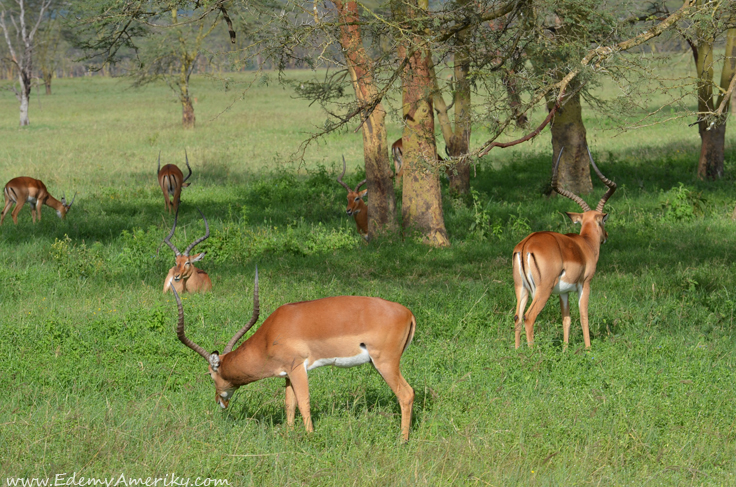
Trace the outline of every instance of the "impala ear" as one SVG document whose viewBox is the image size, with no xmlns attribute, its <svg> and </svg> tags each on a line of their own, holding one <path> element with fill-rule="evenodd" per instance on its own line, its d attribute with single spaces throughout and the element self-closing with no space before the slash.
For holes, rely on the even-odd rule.
<svg viewBox="0 0 736 487">
<path fill-rule="evenodd" d="M 604 224 L 606 223 L 609 216 L 609 214 L 603 214 L 601 221 L 602 224 Z"/>
<path fill-rule="evenodd" d="M 566 213 L 571 220 L 574 224 L 582 224 L 583 214 L 579 213 L 567 212 Z"/>
<path fill-rule="evenodd" d="M 208 360 L 210 365 L 215 372 L 217 372 L 220 364 L 219 354 L 218 351 L 213 351 L 210 355 Z"/>
<path fill-rule="evenodd" d="M 182 183 L 182 187 L 186 187 L 190 186 L 191 183 Z"/>
<path fill-rule="evenodd" d="M 368 189 L 366 189 L 362 191 L 358 194 L 361 198 L 365 196 L 366 196 L 366 195 L 368 191 Z"/>
<path fill-rule="evenodd" d="M 206 253 L 207 252 L 204 252 L 200 253 L 191 258 L 190 257 L 190 262 L 197 262 L 201 260 L 205 257 Z"/>
</svg>

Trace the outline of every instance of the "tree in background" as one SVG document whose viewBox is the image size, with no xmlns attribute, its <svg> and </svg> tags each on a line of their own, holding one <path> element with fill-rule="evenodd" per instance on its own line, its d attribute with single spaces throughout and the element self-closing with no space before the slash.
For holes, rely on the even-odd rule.
<svg viewBox="0 0 736 487">
<path fill-rule="evenodd" d="M 45 86 L 45 95 L 52 95 L 51 85 L 59 60 L 59 53 L 63 43 L 62 34 L 62 25 L 59 11 L 51 12 L 53 15 L 39 32 L 36 53 L 37 51 L 37 63 L 41 72 L 41 78 Z"/>
<path fill-rule="evenodd" d="M 736 5 L 732 2 L 712 2 L 704 0 L 697 0 L 696 5 L 700 8 L 698 14 L 688 19 L 688 25 L 682 27 L 682 32 L 690 45 L 695 63 L 697 81 L 696 90 L 698 105 L 698 129 L 701 140 L 701 148 L 697 173 L 700 178 L 706 180 L 716 180 L 723 176 L 726 125 L 730 100 L 730 93 L 734 91 L 731 85 L 736 73 Z M 717 83 L 714 79 L 715 68 L 719 61 L 714 50 L 714 45 L 719 37 L 726 33 L 725 52 L 722 61 L 721 77 Z"/>
<path fill-rule="evenodd" d="M 51 4 L 52 0 L 42 0 L 35 11 L 29 11 L 29 6 L 25 0 L 15 0 L 16 6 L 12 11 L 6 7 L 5 2 L 0 2 L 0 28 L 3 32 L 12 64 L 16 67 L 20 89 L 12 88 L 20 104 L 20 126 L 26 126 L 30 124 L 28 113 L 32 86 L 33 68 L 33 56 L 36 45 L 35 37 L 41 23 L 45 20 L 47 11 Z M 28 23 L 32 18 L 36 18 L 34 23 Z"/>
</svg>

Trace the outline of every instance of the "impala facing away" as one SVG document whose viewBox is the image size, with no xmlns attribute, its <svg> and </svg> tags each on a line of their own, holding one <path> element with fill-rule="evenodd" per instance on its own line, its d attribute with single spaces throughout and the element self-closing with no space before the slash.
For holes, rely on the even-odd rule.
<svg viewBox="0 0 736 487">
<path fill-rule="evenodd" d="M 215 384 L 217 404 L 226 409 L 233 394 L 241 386 L 269 377 L 284 377 L 286 382 L 285 400 L 287 424 L 293 427 L 297 405 L 302 416 L 306 430 L 311 433 L 314 429 L 311 418 L 308 376 L 308 371 L 324 365 L 350 367 L 371 362 L 396 395 L 401 407 L 401 433 L 404 441 L 408 440 L 414 396 L 414 391 L 400 373 L 400 359 L 413 337 L 416 325 L 415 317 L 409 310 L 400 304 L 373 297 L 341 296 L 283 305 L 271 314 L 256 332 L 239 347 L 233 351 L 234 346 L 255 323 L 259 317 L 258 274 L 256 270 L 252 319 L 230 339 L 221 356 L 217 351 L 209 353 L 185 336 L 183 307 L 179 295 L 174 291 L 179 313 L 177 335 L 180 341 L 202 356 L 209 363 L 209 373 Z"/>
<path fill-rule="evenodd" d="M 394 177 L 396 179 L 402 177 L 404 172 L 403 157 L 403 138 L 400 138 L 392 144 L 392 152 L 394 163 L 395 170 Z M 450 174 L 451 168 L 445 168 L 445 173 L 449 178 Z M 438 160 L 440 162 L 446 161 L 443 157 L 437 154 Z"/>
<path fill-rule="evenodd" d="M 176 211 L 174 224 L 171 231 L 164 241 L 175 253 L 176 265 L 170 269 L 164 283 L 163 293 L 165 293 L 174 287 L 179 293 L 188 292 L 207 292 L 211 290 L 212 286 L 211 280 L 206 272 L 195 267 L 193 263 L 199 261 L 205 256 L 205 252 L 190 256 L 189 253 L 196 245 L 202 242 L 209 237 L 209 230 L 208 223 L 204 215 L 200 210 L 200 212 L 205 224 L 206 231 L 205 235 L 193 241 L 182 254 L 169 240 L 174 234 L 178 217 L 178 210 Z"/>
<path fill-rule="evenodd" d="M 359 188 L 368 181 L 365 179 L 358 184 L 354 190 L 341 180 L 344 175 L 346 170 L 346 163 L 343 155 L 343 172 L 337 180 L 347 191 L 347 197 L 348 203 L 346 211 L 349 216 L 353 216 L 360 234 L 366 241 L 369 241 L 368 226 L 368 209 L 363 199 L 367 193 L 368 189 L 358 192 Z"/>
<path fill-rule="evenodd" d="M 186 182 L 192 174 L 191 166 L 189 166 L 187 153 L 185 149 L 186 166 L 190 172 L 185 179 L 181 170 L 175 164 L 167 164 L 162 168 L 160 164 L 160 152 L 159 154 L 157 175 L 159 184 L 163 192 L 165 200 L 165 205 L 169 213 L 177 211 L 180 203 L 181 192 L 183 187 L 187 187 L 191 184 Z M 173 203 L 170 199 L 170 196 L 173 197 Z"/>
<path fill-rule="evenodd" d="M 28 177 L 18 177 L 10 180 L 4 187 L 5 206 L 0 217 L 0 224 L 1 226 L 7 213 L 12 205 L 16 205 L 11 215 L 14 223 L 17 224 L 17 217 L 20 211 L 27 201 L 30 203 L 33 222 L 41 221 L 41 208 L 43 204 L 55 209 L 57 214 L 61 219 L 65 219 L 67 212 L 71 208 L 77 193 L 68 205 L 64 195 L 61 202 L 49 194 L 45 185 L 42 181 Z"/>
<path fill-rule="evenodd" d="M 559 295 L 563 321 L 563 336 L 565 347 L 568 343 L 571 322 L 568 296 L 570 292 L 577 292 L 581 322 L 586 349 L 590 347 L 588 319 L 588 303 L 590 291 L 590 284 L 595 272 L 601 244 L 606 242 L 608 235 L 604 226 L 609 215 L 602 212 L 604 205 L 616 189 L 616 184 L 608 179 L 599 171 L 588 149 L 591 164 L 598 176 L 608 188 L 594 211 L 578 196 L 557 186 L 557 170 L 562 152 L 562 148 L 552 176 L 552 190 L 578 203 L 583 209 L 583 213 L 567 213 L 573 223 L 581 223 L 580 234 L 563 234 L 546 231 L 532 233 L 513 249 L 513 274 L 517 303 L 515 317 L 515 348 L 520 346 L 522 323 L 525 328 L 528 346 L 533 344 L 533 329 L 536 318 L 552 294 Z M 525 314 L 524 310 L 530 293 L 533 301 Z"/>
</svg>

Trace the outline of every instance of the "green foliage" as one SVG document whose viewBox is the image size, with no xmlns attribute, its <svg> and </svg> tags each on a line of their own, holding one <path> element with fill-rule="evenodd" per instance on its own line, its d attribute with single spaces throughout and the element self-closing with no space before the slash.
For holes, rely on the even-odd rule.
<svg viewBox="0 0 736 487">
<path fill-rule="evenodd" d="M 701 192 L 698 193 L 686 187 L 680 182 L 678 187 L 674 187 L 668 191 L 661 194 L 664 200 L 661 204 L 662 209 L 664 209 L 663 217 L 665 221 L 673 222 L 684 221 L 690 221 L 696 218 L 704 215 L 706 208 L 706 201 L 703 197 Z"/>
</svg>

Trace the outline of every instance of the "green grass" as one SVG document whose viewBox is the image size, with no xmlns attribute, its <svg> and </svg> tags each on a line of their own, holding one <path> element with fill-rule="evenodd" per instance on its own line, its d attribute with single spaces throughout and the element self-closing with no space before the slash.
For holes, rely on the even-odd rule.
<svg viewBox="0 0 736 487">
<path fill-rule="evenodd" d="M 394 236 L 364 245 L 344 212 L 344 191 L 334 180 L 341 153 L 351 161 L 351 183 L 362 152 L 360 135 L 336 134 L 309 149 L 301 168 L 287 158 L 324 115 L 276 85 L 255 85 L 240 99 L 245 78 L 228 93 L 211 81 L 194 80 L 198 129 L 181 131 L 179 109 L 161 85 L 131 91 L 123 81 L 96 78 L 55 81 L 53 97 L 33 96 L 30 128 L 18 130 L 16 100 L 0 91 L 0 181 L 24 174 L 44 180 L 53 195 L 80 193 L 64 223 L 45 207 L 41 224 L 33 225 L 26 207 L 18 224 L 0 226 L 0 432 L 0 477 L 119 477 L 178 476 L 228 479 L 232 485 L 736 485 L 736 365 L 734 327 L 736 276 L 734 224 L 729 218 L 735 202 L 736 151 L 727 152 L 726 179 L 704 184 L 694 177 L 699 148 L 697 130 L 679 122 L 615 137 L 602 116 L 586 109 L 589 141 L 604 173 L 620 185 L 609 204 L 609 242 L 603 246 L 590 304 L 592 349 L 585 353 L 575 306 L 570 349 L 563 353 L 560 308 L 552 299 L 536 322 L 537 347 L 513 350 L 511 249 L 530 230 L 576 231 L 562 212 L 577 210 L 570 200 L 542 198 L 551 163 L 547 131 L 530 144 L 489 154 L 472 182 L 476 199 L 454 200 L 445 194 L 445 216 L 453 247 L 435 250 Z M 283 303 L 341 294 L 378 295 L 405 305 L 417 315 L 417 335 L 402 360 L 403 373 L 416 392 L 410 443 L 399 443 L 399 403 L 372 367 L 318 369 L 309 375 L 315 434 L 285 427 L 282 380 L 265 380 L 240 389 L 224 413 L 216 405 L 204 362 L 175 338 L 176 307 L 171 296 L 161 294 L 164 276 L 174 260 L 165 246 L 157 257 L 155 249 L 172 224 L 154 176 L 158 150 L 164 163 L 182 163 L 185 147 L 195 173 L 186 191 L 175 244 L 182 246 L 204 230 L 195 207 L 205 212 L 213 230 L 202 266 L 212 277 L 215 289 L 208 295 L 186 295 L 184 303 L 191 337 L 207 349 L 218 349 L 250 318 L 255 263 L 259 266 L 263 318 Z"/>
</svg>

